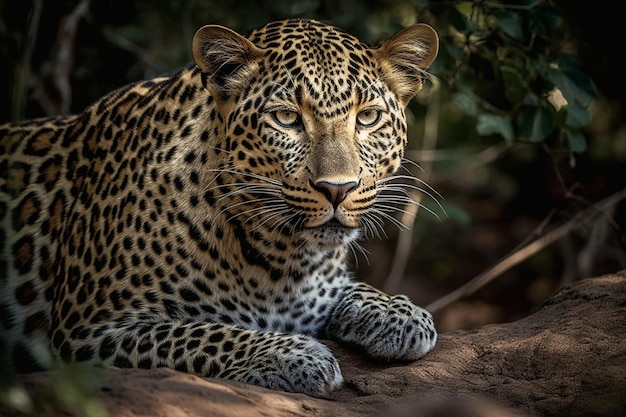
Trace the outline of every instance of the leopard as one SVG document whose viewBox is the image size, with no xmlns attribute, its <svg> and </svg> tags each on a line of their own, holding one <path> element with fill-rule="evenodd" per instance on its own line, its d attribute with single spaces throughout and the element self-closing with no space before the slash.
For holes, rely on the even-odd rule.
<svg viewBox="0 0 626 417">
<path fill-rule="evenodd" d="M 424 22 L 405 27 L 375 47 L 332 25 L 311 19 L 286 19 L 266 24 L 243 35 L 218 24 L 202 26 L 191 41 L 191 63 L 172 74 L 139 81 L 110 92 L 79 113 L 11 122 L 0 126 L 0 331 L 0 349 L 15 373 L 50 369 L 67 362 L 109 368 L 167 368 L 204 377 L 236 381 L 276 390 L 325 397 L 344 384 L 339 363 L 326 340 L 342 344 L 377 362 L 414 362 L 432 350 L 438 337 L 432 315 L 403 295 L 389 295 L 355 277 L 353 256 L 361 241 L 382 228 L 393 201 L 407 201 L 406 190 L 393 182 L 402 166 L 408 138 L 406 107 L 423 87 L 438 51 L 438 34 Z"/>
</svg>

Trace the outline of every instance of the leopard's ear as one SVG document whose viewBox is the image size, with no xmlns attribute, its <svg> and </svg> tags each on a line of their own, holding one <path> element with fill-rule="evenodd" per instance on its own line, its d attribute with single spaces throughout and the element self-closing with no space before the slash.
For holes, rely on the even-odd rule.
<svg viewBox="0 0 626 417">
<path fill-rule="evenodd" d="M 385 80 L 397 96 L 402 105 L 406 106 L 411 99 L 421 90 L 423 77 L 426 75 L 426 71 L 437 56 L 439 44 L 438 36 L 433 28 L 425 24 L 416 24 L 400 31 L 385 41 L 376 51 L 380 63 L 384 74 Z"/>
<path fill-rule="evenodd" d="M 206 25 L 199 29 L 194 36 L 192 44 L 192 52 L 194 61 L 203 73 L 208 87 L 214 95 L 228 95 L 229 90 L 234 88 L 237 80 L 245 79 L 253 68 L 256 61 L 264 55 L 263 51 L 246 38 L 231 30 L 220 25 Z"/>
</svg>

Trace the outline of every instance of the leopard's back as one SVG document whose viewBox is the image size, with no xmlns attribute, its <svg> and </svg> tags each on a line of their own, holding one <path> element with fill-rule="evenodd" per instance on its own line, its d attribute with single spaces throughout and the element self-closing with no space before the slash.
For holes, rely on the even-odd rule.
<svg viewBox="0 0 626 417">
<path fill-rule="evenodd" d="M 37 363 L 30 356 L 30 346 L 37 345 L 44 348 L 50 321 L 50 310 L 55 272 L 55 256 L 62 232 L 62 225 L 68 203 L 66 190 L 70 188 L 71 181 L 68 177 L 68 158 L 75 143 L 65 140 L 79 123 L 79 116 L 37 119 L 25 123 L 0 125 L 0 246 L 2 251 L 0 269 L 0 335 L 2 348 L 6 349 L 19 369 L 26 368 Z"/>
<path fill-rule="evenodd" d="M 78 115 L 47 117 L 0 125 L 0 352 L 8 357 L 18 371 L 31 371 L 50 367 L 51 357 L 47 352 L 53 299 L 59 274 L 59 246 L 68 239 L 67 220 L 76 198 L 84 188 L 90 171 L 97 169 L 93 163 L 94 138 L 105 136 L 98 130 L 106 129 L 102 122 L 119 124 L 129 111 L 164 78 L 160 78 L 126 86 L 107 95 Z"/>
</svg>

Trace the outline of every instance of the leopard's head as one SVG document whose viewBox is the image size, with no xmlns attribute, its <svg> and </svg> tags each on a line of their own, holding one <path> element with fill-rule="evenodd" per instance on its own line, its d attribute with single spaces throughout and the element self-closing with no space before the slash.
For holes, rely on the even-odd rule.
<svg viewBox="0 0 626 417">
<path fill-rule="evenodd" d="M 215 103 L 219 126 L 213 129 L 218 171 L 216 204 L 221 205 L 231 219 L 281 233 L 295 235 L 307 242 L 330 246 L 347 243 L 359 237 L 359 231 L 379 223 L 376 207 L 381 186 L 400 167 L 408 137 L 404 107 L 420 91 L 425 72 L 435 58 L 438 50 L 438 37 L 431 27 L 421 24 L 405 28 L 374 49 L 333 26 L 310 20 L 288 20 L 269 24 L 253 31 L 246 38 L 222 26 L 205 26 L 196 33 L 193 42 L 193 57 L 202 74 L 203 82 Z"/>
</svg>

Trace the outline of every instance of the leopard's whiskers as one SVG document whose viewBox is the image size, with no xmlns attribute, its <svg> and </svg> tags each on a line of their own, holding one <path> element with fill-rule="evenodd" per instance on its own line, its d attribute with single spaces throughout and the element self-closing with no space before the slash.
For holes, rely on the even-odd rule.
<svg viewBox="0 0 626 417">
<path fill-rule="evenodd" d="M 420 201 L 420 198 L 414 197 L 414 193 L 418 192 L 422 195 L 426 196 L 436 203 L 440 210 L 445 214 L 445 210 L 440 201 L 444 197 L 431 186 L 423 180 L 413 175 L 409 169 L 403 165 L 402 168 L 406 173 L 393 175 L 376 181 L 377 189 L 377 193 L 372 213 L 385 219 L 400 229 L 407 229 L 408 226 L 404 224 L 393 215 L 396 213 L 412 214 L 405 208 L 410 205 L 416 205 L 439 220 L 441 220 L 440 216 Z M 407 159 L 403 159 L 403 162 L 421 169 L 421 167 L 416 163 Z M 366 216 L 371 219 L 371 216 Z"/>
</svg>

